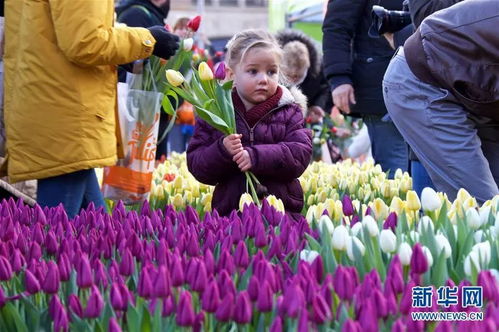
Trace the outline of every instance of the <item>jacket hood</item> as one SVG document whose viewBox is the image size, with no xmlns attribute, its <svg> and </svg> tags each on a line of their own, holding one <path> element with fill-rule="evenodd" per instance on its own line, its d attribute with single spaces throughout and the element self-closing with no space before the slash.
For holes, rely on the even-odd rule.
<svg viewBox="0 0 499 332">
<path fill-rule="evenodd" d="M 152 14 L 156 16 L 162 20 L 166 18 L 169 12 L 169 8 L 162 9 L 156 6 L 149 0 L 125 0 L 118 4 L 115 8 L 116 14 L 118 17 L 126 10 L 133 6 L 142 6 L 148 9 Z"/>
<path fill-rule="evenodd" d="M 303 43 L 307 48 L 309 52 L 310 60 L 311 65 L 309 71 L 314 76 L 318 76 L 321 70 L 322 62 L 319 49 L 317 43 L 312 39 L 301 31 L 290 29 L 280 30 L 276 35 L 276 37 L 281 47 L 282 47 L 288 43 L 294 41 L 298 41 Z"/>
<path fill-rule="evenodd" d="M 293 87 L 289 88 L 289 89 L 282 85 L 280 85 L 281 88 L 283 93 L 281 98 L 279 101 L 278 105 L 281 106 L 287 105 L 294 104 L 298 105 L 302 110 L 304 114 L 307 109 L 307 97 L 303 94 L 299 88 L 295 87 Z"/>
</svg>

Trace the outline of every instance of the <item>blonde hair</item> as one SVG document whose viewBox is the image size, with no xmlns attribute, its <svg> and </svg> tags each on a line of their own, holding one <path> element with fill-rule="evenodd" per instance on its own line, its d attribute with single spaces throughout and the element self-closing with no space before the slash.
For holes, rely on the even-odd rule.
<svg viewBox="0 0 499 332">
<path fill-rule="evenodd" d="M 308 49 L 305 44 L 299 41 L 291 41 L 283 46 L 284 57 L 283 60 L 283 66 L 286 69 L 293 70 L 308 69 L 310 66 L 310 58 Z"/>
<path fill-rule="evenodd" d="M 187 28 L 188 23 L 190 19 L 191 18 L 186 17 L 182 17 L 178 19 L 177 20 L 173 28 L 173 31 L 184 28 Z"/>
<path fill-rule="evenodd" d="M 276 54 L 281 61 L 282 59 L 282 50 L 274 36 L 266 31 L 259 29 L 248 29 L 234 35 L 229 41 L 227 45 L 226 61 L 229 67 L 233 69 L 243 60 L 248 51 L 256 47 L 267 48 L 276 52 Z"/>
</svg>

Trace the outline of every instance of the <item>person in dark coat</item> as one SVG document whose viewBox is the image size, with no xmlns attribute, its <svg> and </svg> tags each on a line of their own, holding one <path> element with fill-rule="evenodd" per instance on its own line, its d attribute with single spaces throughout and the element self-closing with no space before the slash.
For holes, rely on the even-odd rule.
<svg viewBox="0 0 499 332">
<path fill-rule="evenodd" d="M 164 26 L 166 22 L 164 22 L 168 15 L 170 7 L 170 0 L 123 0 L 115 8 L 118 22 L 123 23 L 130 27 L 150 27 L 159 25 Z M 162 142 L 158 142 L 156 153 L 156 159 L 159 160 L 167 155 L 167 144 L 168 140 L 166 137 Z M 161 136 L 167 127 L 169 119 L 167 113 L 160 111 L 159 136 Z M 119 74 L 119 82 L 126 82 L 126 70 L 120 67 Z"/>
<path fill-rule="evenodd" d="M 391 10 L 401 10 L 403 0 L 329 0 L 326 14 L 322 29 L 323 35 L 324 71 L 332 91 L 333 102 L 343 113 L 360 115 L 367 126 L 372 146 L 372 152 L 375 162 L 381 165 L 384 171 L 390 170 L 391 178 L 398 167 L 405 172 L 408 168 L 408 157 L 407 146 L 397 129 L 386 115 L 386 109 L 383 99 L 381 83 L 383 75 L 394 52 L 388 43 L 384 38 L 374 39 L 369 37 L 368 31 L 372 22 L 371 13 L 373 5 L 379 5 Z"/>
<path fill-rule="evenodd" d="M 299 218 L 304 202 L 303 192 L 298 178 L 308 166 L 312 153 L 311 132 L 304 127 L 303 111 L 289 90 L 278 83 L 279 67 L 282 52 L 274 37 L 268 33 L 260 30 L 247 30 L 235 35 L 228 44 L 227 61 L 230 75 L 234 80 L 234 89 L 232 95 L 236 116 L 237 134 L 226 136 L 198 118 L 196 122 L 195 132 L 187 151 L 187 162 L 189 170 L 197 180 L 203 183 L 216 186 L 212 201 L 212 208 L 222 215 L 228 215 L 239 206 L 240 196 L 246 192 L 246 178 L 243 172 L 251 171 L 267 189 L 269 193 L 281 199 L 287 212 L 294 218 Z"/>
</svg>

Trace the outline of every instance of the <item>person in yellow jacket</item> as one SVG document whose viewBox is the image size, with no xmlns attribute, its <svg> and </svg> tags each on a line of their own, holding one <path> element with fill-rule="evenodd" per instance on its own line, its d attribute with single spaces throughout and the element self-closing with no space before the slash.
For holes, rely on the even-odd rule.
<svg viewBox="0 0 499 332">
<path fill-rule="evenodd" d="M 115 116 L 116 106 L 117 66 L 149 57 L 153 54 L 163 58 L 168 58 L 173 55 L 178 47 L 178 37 L 166 31 L 163 27 L 137 28 L 114 26 L 114 0 L 5 0 L 5 91 L 6 161 L 1 168 L 7 172 L 11 182 L 38 178 L 37 201 L 42 206 L 55 206 L 62 203 L 71 218 L 92 201 L 97 207 L 104 205 L 93 168 L 114 165 L 117 160 L 117 146 Z"/>
</svg>

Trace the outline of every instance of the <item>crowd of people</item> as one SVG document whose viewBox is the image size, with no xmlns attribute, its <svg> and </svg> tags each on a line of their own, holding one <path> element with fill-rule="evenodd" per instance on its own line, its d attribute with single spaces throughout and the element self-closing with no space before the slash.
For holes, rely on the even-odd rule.
<svg viewBox="0 0 499 332">
<path fill-rule="evenodd" d="M 162 160 L 173 151 L 187 153 L 189 171 L 201 182 L 216 186 L 212 205 L 223 215 L 238 207 L 239 198 L 246 190 L 243 172 L 251 170 L 271 194 L 281 198 L 288 212 L 298 214 L 303 206 L 303 194 L 298 179 L 312 160 L 327 159 L 332 162 L 356 155 L 352 148 L 370 152 L 375 162 L 392 178 L 397 169 L 410 172 L 417 192 L 428 186 L 444 192 L 453 200 L 459 188 L 464 187 L 481 203 L 499 193 L 499 91 L 497 53 L 499 40 L 493 26 L 499 17 L 499 2 L 492 0 L 329 0 L 324 18 L 322 48 L 304 33 L 291 29 L 280 31 L 274 35 L 263 30 L 247 30 L 236 33 L 228 43 L 223 55 L 217 53 L 217 61 L 223 60 L 234 83 L 232 98 L 236 115 L 238 134 L 225 136 L 194 116 L 193 106 L 181 100 L 178 113 L 182 115 L 164 140 L 157 143 L 156 158 Z M 6 151 L 2 169 L 11 182 L 38 179 L 37 202 L 43 206 L 55 206 L 62 203 L 71 217 L 91 203 L 104 206 L 94 168 L 114 165 L 118 157 L 115 122 L 117 77 L 124 82 L 134 62 L 154 55 L 166 60 L 176 53 L 181 39 L 186 37 L 188 17 L 179 18 L 172 28 L 165 27 L 170 9 L 170 0 L 123 0 L 116 4 L 114 0 L 57 2 L 34 2 L 27 6 L 21 0 L 5 0 L 5 51 L 2 58 L 5 65 L 5 97 L 3 118 L 6 130 Z M 413 23 L 373 36 L 373 5 L 385 7 L 384 21 L 406 9 Z M 336 132 L 333 119 L 346 117 L 359 130 L 351 147 L 335 144 L 333 138 L 351 135 L 349 131 Z M 161 111 L 160 137 L 170 118 Z"/>
</svg>

